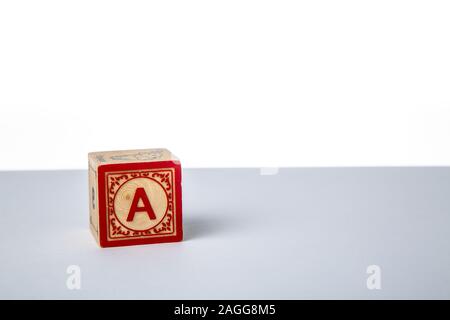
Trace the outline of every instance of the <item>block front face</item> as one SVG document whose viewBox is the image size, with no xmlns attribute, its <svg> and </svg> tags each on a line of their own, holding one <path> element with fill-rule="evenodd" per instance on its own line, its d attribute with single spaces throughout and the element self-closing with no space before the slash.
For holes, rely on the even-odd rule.
<svg viewBox="0 0 450 320">
<path fill-rule="evenodd" d="M 164 162 L 142 163 L 127 163 L 99 166 L 99 191 L 100 245 L 104 247 L 178 241 L 182 240 L 181 197 L 181 168 L 179 164 L 169 161 Z"/>
<path fill-rule="evenodd" d="M 136 238 L 160 237 L 176 234 L 175 222 L 173 218 L 174 214 L 175 201 L 174 178 L 174 168 L 165 169 L 130 171 L 106 174 L 108 189 L 108 212 L 107 216 L 108 240 Z"/>
</svg>

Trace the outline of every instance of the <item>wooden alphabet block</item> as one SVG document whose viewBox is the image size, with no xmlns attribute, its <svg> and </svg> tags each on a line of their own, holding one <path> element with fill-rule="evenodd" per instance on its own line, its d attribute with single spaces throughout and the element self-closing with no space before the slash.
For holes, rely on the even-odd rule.
<svg viewBox="0 0 450 320">
<path fill-rule="evenodd" d="M 109 247 L 156 243 L 181 241 L 182 240 L 181 165 L 178 159 L 165 149 L 147 149 L 140 150 L 97 152 L 89 153 L 90 228 L 99 245 L 103 247 Z"/>
</svg>

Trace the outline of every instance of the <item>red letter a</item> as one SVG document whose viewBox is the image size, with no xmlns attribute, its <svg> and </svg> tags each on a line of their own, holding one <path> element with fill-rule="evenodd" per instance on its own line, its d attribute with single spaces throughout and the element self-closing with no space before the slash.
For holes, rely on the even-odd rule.
<svg viewBox="0 0 450 320">
<path fill-rule="evenodd" d="M 135 194 L 127 219 L 127 221 L 133 221 L 136 212 L 140 212 L 145 211 L 148 215 L 151 220 L 156 219 L 156 217 L 151 205 L 144 188 L 137 188 Z M 143 207 L 138 207 L 139 200 L 143 200 L 142 201 L 144 205 Z"/>
</svg>

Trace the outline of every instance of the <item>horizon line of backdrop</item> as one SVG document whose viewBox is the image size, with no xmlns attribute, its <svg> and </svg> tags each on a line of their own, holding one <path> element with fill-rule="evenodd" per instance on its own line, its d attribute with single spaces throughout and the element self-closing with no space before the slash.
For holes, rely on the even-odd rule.
<svg viewBox="0 0 450 320">
<path fill-rule="evenodd" d="M 164 147 L 174 152 L 186 167 L 295 166 L 450 166 L 450 1 L 234 1 L 63 1 L 22 1 L 0 2 L 0 170 L 87 168 L 88 151 Z"/>
</svg>

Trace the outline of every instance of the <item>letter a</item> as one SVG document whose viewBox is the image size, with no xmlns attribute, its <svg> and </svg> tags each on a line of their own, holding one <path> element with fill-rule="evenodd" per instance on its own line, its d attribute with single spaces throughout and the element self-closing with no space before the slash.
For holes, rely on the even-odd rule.
<svg viewBox="0 0 450 320">
<path fill-rule="evenodd" d="M 127 219 L 128 222 L 133 221 L 136 212 L 143 212 L 141 211 L 147 212 L 148 216 L 152 220 L 156 219 L 156 217 L 152 207 L 146 193 L 144 188 L 137 188 L 135 194 Z M 138 207 L 139 200 L 142 200 L 144 206 L 142 207 Z"/>
</svg>

